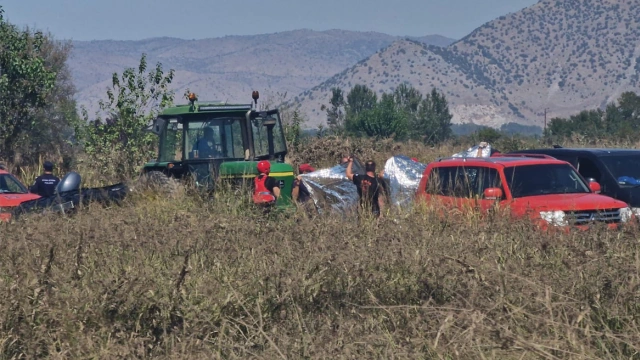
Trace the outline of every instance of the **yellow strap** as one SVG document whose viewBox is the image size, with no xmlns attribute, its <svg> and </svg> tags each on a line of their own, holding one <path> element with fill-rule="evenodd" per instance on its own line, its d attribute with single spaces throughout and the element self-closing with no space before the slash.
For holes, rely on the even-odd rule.
<svg viewBox="0 0 640 360">
<path fill-rule="evenodd" d="M 225 175 L 219 177 L 221 178 L 254 178 L 257 176 L 253 174 L 244 174 L 242 175 Z M 280 172 L 278 173 L 270 173 L 269 176 L 275 177 L 279 177 L 294 176 L 293 172 Z"/>
</svg>

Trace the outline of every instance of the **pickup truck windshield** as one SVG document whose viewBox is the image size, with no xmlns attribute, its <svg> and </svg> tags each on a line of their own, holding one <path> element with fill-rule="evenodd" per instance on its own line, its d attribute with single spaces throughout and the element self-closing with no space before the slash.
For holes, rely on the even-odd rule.
<svg viewBox="0 0 640 360">
<path fill-rule="evenodd" d="M 636 155 L 613 155 L 600 157 L 600 159 L 622 186 L 635 186 L 640 185 L 640 154 Z"/>
<path fill-rule="evenodd" d="M 505 179 L 512 194 L 513 198 L 532 196 L 555 194 L 580 193 L 589 193 L 590 189 L 570 165 L 566 164 L 537 164 L 533 165 L 523 165 L 504 168 Z"/>
<path fill-rule="evenodd" d="M 22 194 L 27 193 L 27 189 L 16 179 L 12 175 L 8 174 L 0 174 L 0 194 Z"/>
</svg>

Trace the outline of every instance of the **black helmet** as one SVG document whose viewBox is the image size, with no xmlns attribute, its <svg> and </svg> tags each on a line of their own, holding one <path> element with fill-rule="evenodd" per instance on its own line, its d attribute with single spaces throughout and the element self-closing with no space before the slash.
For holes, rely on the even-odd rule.
<svg viewBox="0 0 640 360">
<path fill-rule="evenodd" d="M 56 188 L 56 193 L 60 194 L 65 192 L 79 190 L 81 181 L 81 176 L 77 173 L 72 171 L 66 174 L 63 178 L 58 184 Z"/>
</svg>

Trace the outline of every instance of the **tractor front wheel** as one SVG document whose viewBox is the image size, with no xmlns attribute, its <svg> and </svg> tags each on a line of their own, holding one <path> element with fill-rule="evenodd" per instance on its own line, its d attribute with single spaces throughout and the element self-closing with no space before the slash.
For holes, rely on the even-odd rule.
<svg viewBox="0 0 640 360">
<path fill-rule="evenodd" d="M 177 193 L 180 189 L 180 185 L 178 181 L 174 178 L 168 176 L 160 171 L 149 171 L 141 176 L 140 181 L 142 189 L 147 189 L 164 193 L 167 195 L 173 195 Z"/>
</svg>

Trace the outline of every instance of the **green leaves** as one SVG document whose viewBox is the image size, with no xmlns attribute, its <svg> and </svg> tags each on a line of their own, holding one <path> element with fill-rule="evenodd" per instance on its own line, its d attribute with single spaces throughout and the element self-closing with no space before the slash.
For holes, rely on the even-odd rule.
<svg viewBox="0 0 640 360">
<path fill-rule="evenodd" d="M 348 123 L 348 129 L 353 133 L 370 137 L 383 138 L 388 138 L 393 137 L 399 140 L 405 139 L 407 134 L 407 115 L 397 107 L 392 96 L 384 93 L 379 103 L 377 103 L 371 108 L 366 108 L 360 111 L 351 118 Z"/>
<path fill-rule="evenodd" d="M 48 126 L 41 116 L 43 110 L 49 108 L 54 101 L 50 96 L 56 86 L 58 74 L 54 66 L 47 62 L 46 56 L 51 53 L 48 46 L 51 40 L 40 32 L 22 31 L 15 26 L 5 21 L 4 12 L 0 7 L 0 156 L 12 162 L 16 161 L 17 148 L 30 139 L 30 133 L 40 126 Z"/>
<path fill-rule="evenodd" d="M 107 175 L 125 178 L 138 172 L 142 165 L 157 154 L 155 147 L 157 139 L 153 134 L 146 131 L 148 124 L 165 108 L 173 104 L 174 94 L 169 88 L 174 76 L 174 69 L 165 74 L 161 62 L 147 72 L 148 68 L 146 54 L 142 54 L 139 66 L 135 69 L 131 68 L 125 69 L 121 75 L 113 74 L 111 88 L 107 90 L 107 101 L 99 101 L 100 110 L 93 121 L 89 121 L 88 114 L 84 110 L 84 117 L 87 124 L 78 129 L 82 134 L 85 150 L 93 159 L 98 169 Z M 103 120 L 100 113 L 106 114 L 107 118 Z"/>
<path fill-rule="evenodd" d="M 593 141 L 610 136 L 634 141 L 640 139 L 639 131 L 640 129 L 640 96 L 633 92 L 624 92 L 618 99 L 618 104 L 609 103 L 604 111 L 599 109 L 593 110 L 585 110 L 568 118 L 553 118 L 548 125 L 546 135 L 559 140 L 570 137 L 573 135 L 579 135 Z"/>
<path fill-rule="evenodd" d="M 428 143 L 438 143 L 446 140 L 452 136 L 451 125 L 451 116 L 445 96 L 434 89 L 425 98 L 417 89 L 402 83 L 392 94 L 382 94 L 379 102 L 375 92 L 364 85 L 355 85 L 347 95 L 346 103 L 342 98 L 342 92 L 338 89 L 332 89 L 331 107 L 327 112 L 329 125 L 335 128 L 335 120 L 340 113 L 340 106 L 344 104 L 346 115 L 344 126 L 346 132 L 352 135 L 385 138 L 393 137 L 397 140 L 404 140 L 408 138 L 418 139 Z"/>
<path fill-rule="evenodd" d="M 412 136 L 415 139 L 420 139 L 426 143 L 434 145 L 447 140 L 452 137 L 451 122 L 452 116 L 449 111 L 448 104 L 444 94 L 439 93 L 434 87 L 431 92 L 421 102 L 417 114 L 413 119 Z"/>
</svg>

